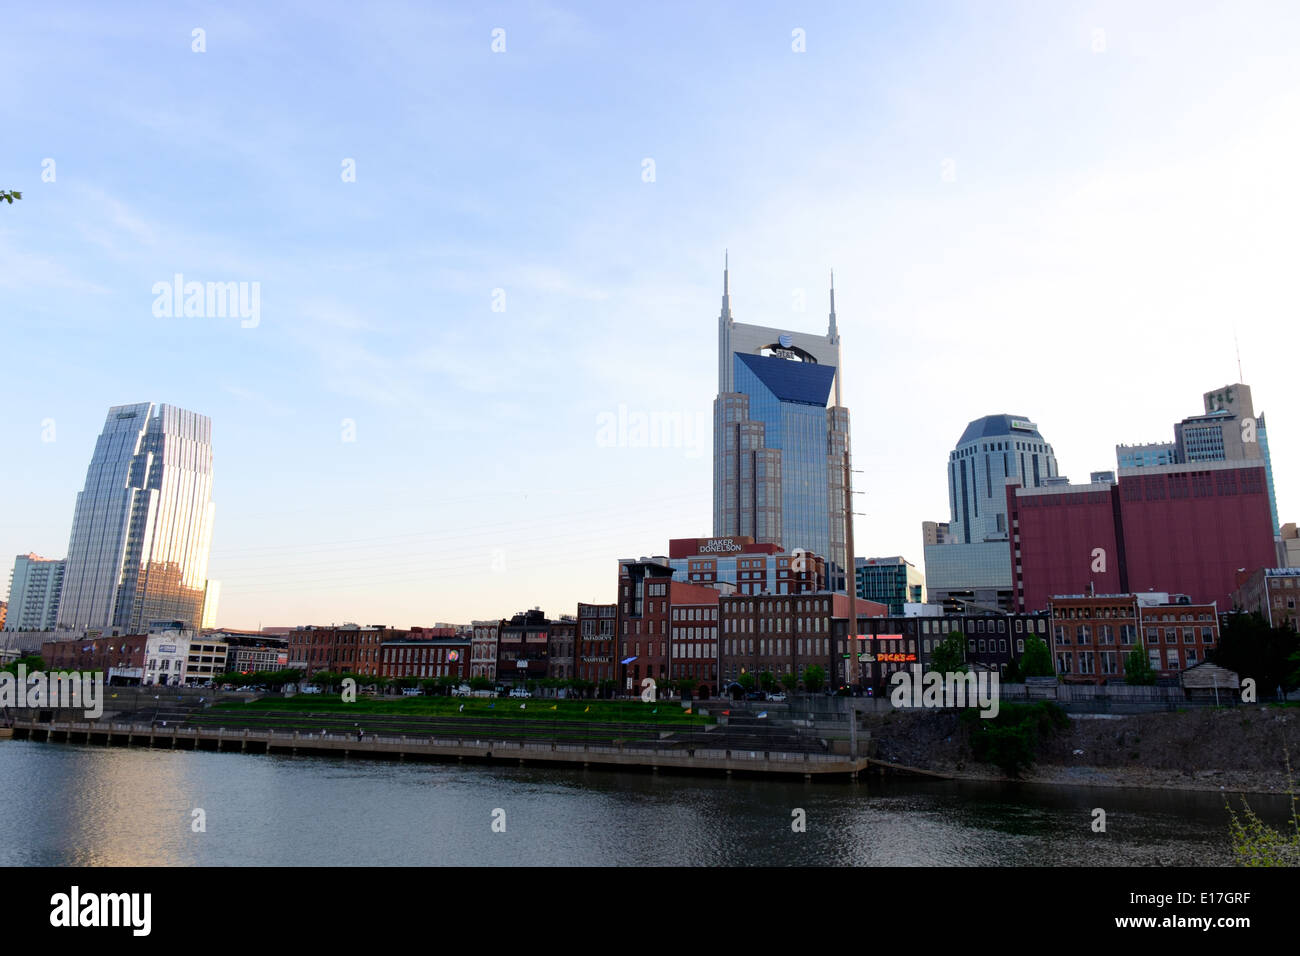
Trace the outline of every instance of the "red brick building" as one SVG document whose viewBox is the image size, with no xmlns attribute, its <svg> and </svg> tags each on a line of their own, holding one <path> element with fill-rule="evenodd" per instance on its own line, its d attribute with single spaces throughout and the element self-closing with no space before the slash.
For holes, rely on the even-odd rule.
<svg viewBox="0 0 1300 956">
<path fill-rule="evenodd" d="M 43 642 L 40 653 L 47 673 L 58 671 L 101 671 L 107 684 L 138 684 L 143 681 L 148 634 L 90 639 Z"/>
<path fill-rule="evenodd" d="M 1209 653 L 1219 644 L 1219 621 L 1216 604 L 1193 604 L 1188 596 L 1154 592 L 1124 594 L 1056 596 L 1049 601 L 1053 657 L 1058 675 L 1065 683 L 1099 684 L 1123 682 L 1127 657 L 1141 644 L 1159 678 L 1176 678 L 1181 671 L 1205 662 Z"/>
<path fill-rule="evenodd" d="M 1231 607 L 1261 614 L 1271 627 L 1289 627 L 1295 631 L 1300 620 L 1300 568 L 1259 568 L 1251 572 L 1238 572 L 1239 587 L 1233 592 Z"/>
<path fill-rule="evenodd" d="M 549 661 L 549 637 L 552 624 L 541 610 L 536 608 L 517 614 L 508 621 L 503 621 L 500 630 L 497 666 L 497 678 L 500 683 L 521 685 L 547 677 Z"/>
<path fill-rule="evenodd" d="M 383 626 L 360 626 L 352 623 L 339 626 L 305 626 L 293 628 L 288 634 L 288 667 L 304 669 L 307 677 L 318 671 L 337 673 L 348 672 L 368 676 L 380 676 L 381 664 L 381 648 L 385 641 L 404 636 L 408 633 Z"/>
<path fill-rule="evenodd" d="M 830 686 L 841 686 L 847 681 L 846 656 L 860 651 L 854 634 L 851 648 L 848 631 L 849 595 L 822 591 L 795 595 L 724 595 L 720 601 L 720 680 L 725 685 L 738 680 L 742 673 L 760 674 L 768 670 L 778 679 L 788 673 L 801 680 L 808 667 L 815 665 L 822 668 Z M 859 599 L 856 603 L 859 617 L 878 617 L 887 614 L 887 605 Z"/>
<path fill-rule="evenodd" d="M 616 634 L 617 611 L 615 604 L 591 604 L 579 603 L 577 607 L 577 629 L 575 641 L 575 677 L 598 684 L 603 680 L 617 680 L 619 668 L 618 645 Z"/>
<path fill-rule="evenodd" d="M 389 678 L 435 679 L 446 676 L 467 680 L 470 672 L 471 639 L 452 636 L 431 637 L 416 633 L 426 629 L 414 628 L 409 637 L 397 637 L 384 641 L 381 646 L 380 675 Z"/>
<path fill-rule="evenodd" d="M 1052 594 L 1144 592 L 1158 588 L 1190 596 L 1192 601 L 1230 606 L 1238 569 L 1270 566 L 1276 552 L 1264 466 L 1256 461 L 1204 461 L 1121 470 L 1117 484 L 1066 485 L 1025 488 L 1009 483 L 1006 490 L 1011 529 L 1010 544 L 1018 610 L 1025 612 L 1045 609 Z"/>
</svg>

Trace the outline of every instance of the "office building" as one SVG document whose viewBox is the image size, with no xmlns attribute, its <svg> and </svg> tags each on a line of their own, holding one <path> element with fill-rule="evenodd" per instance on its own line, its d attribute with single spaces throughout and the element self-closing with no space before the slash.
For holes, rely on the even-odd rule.
<svg viewBox="0 0 1300 956">
<path fill-rule="evenodd" d="M 917 568 L 901 556 L 855 559 L 855 577 L 858 597 L 883 604 L 888 607 L 890 615 L 903 615 L 906 603 L 921 604 L 926 602 L 925 577 Z"/>
<path fill-rule="evenodd" d="M 747 535 L 726 537 L 670 539 L 667 563 L 675 580 L 711 586 L 724 593 L 761 594 L 785 594 L 828 589 L 828 575 L 825 559 L 819 554 L 806 551 L 786 553 L 778 545 L 759 543 Z"/>
<path fill-rule="evenodd" d="M 1203 414 L 1188 417 L 1174 425 L 1175 439 L 1170 443 L 1153 443 L 1142 445 L 1116 445 L 1116 452 L 1120 470 L 1220 461 L 1252 461 L 1261 463 L 1264 468 L 1273 533 L 1276 537 L 1281 531 L 1277 509 L 1265 417 L 1262 412 L 1256 417 L 1250 386 L 1235 382 L 1203 394 Z"/>
<path fill-rule="evenodd" d="M 193 629 L 201 626 L 213 521 L 211 424 L 208 417 L 165 404 L 145 403 L 111 408 L 95 448 L 83 491 L 78 494 L 71 532 L 63 590 L 57 619 L 59 629 L 117 628 L 141 634 L 151 619 L 176 619 Z"/>
<path fill-rule="evenodd" d="M 1034 423 L 1022 416 L 999 414 L 980 418 L 968 424 L 949 458 L 947 473 L 951 520 L 940 542 L 930 529 L 938 530 L 937 522 L 923 524 L 926 586 L 930 599 L 956 613 L 989 609 L 1008 611 L 1014 606 L 1014 581 L 1007 547 L 1008 533 L 1005 486 L 1008 479 L 1017 480 L 1028 487 L 1045 487 L 1059 478 L 1054 452 Z"/>
<path fill-rule="evenodd" d="M 849 413 L 841 404 L 840 347 L 832 285 L 828 332 L 825 336 L 735 322 L 731 311 L 728 270 L 724 268 L 724 286 L 719 324 L 719 385 L 714 407 L 714 537 L 751 537 L 755 542 L 778 545 L 788 553 L 800 548 L 826 557 L 831 590 L 847 590 L 849 569 L 846 535 L 845 477 L 849 440 Z"/>
<path fill-rule="evenodd" d="M 523 686 L 547 677 L 549 669 L 549 642 L 552 623 L 538 607 L 515 614 L 509 621 L 503 621 L 500 630 L 497 669 L 497 680 L 503 684 Z"/>
<path fill-rule="evenodd" d="M 30 553 L 16 556 L 10 579 L 9 608 L 3 625 L 5 629 L 15 631 L 33 631 L 52 630 L 56 627 L 58 610 L 66 573 L 66 560 L 52 560 Z"/>
<path fill-rule="evenodd" d="M 1007 557 L 1015 563 L 1016 604 L 1019 611 L 1045 610 L 1052 595 L 1165 591 L 1188 595 L 1192 602 L 1230 607 L 1238 569 L 1271 566 L 1275 553 L 1265 469 L 1257 459 L 1153 466 L 1121 470 L 1116 484 L 1105 483 L 1024 488 L 1008 483 L 1006 493 L 1013 534 Z"/>
</svg>

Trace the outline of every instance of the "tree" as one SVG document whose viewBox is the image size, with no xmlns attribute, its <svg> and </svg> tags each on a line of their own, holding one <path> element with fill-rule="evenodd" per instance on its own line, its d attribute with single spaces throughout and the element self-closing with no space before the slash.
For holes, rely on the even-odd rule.
<svg viewBox="0 0 1300 956">
<path fill-rule="evenodd" d="M 791 673 L 787 672 L 780 677 L 780 685 L 788 692 L 792 692 L 796 690 L 797 686 L 797 678 Z"/>
<path fill-rule="evenodd" d="M 1025 649 L 1019 661 L 1018 672 L 1020 677 L 1048 677 L 1055 676 L 1055 670 L 1053 664 L 1050 650 L 1045 642 L 1035 635 L 1031 635 L 1025 639 Z"/>
<path fill-rule="evenodd" d="M 740 674 L 736 682 L 740 684 L 743 689 L 746 693 L 752 692 L 756 682 L 754 676 L 751 672 L 745 671 Z"/>
<path fill-rule="evenodd" d="M 825 683 L 825 671 L 820 665 L 813 665 L 806 668 L 804 672 L 803 679 L 806 689 L 811 693 L 816 693 L 821 690 Z"/>
<path fill-rule="evenodd" d="M 0 672 L 8 672 L 17 675 L 17 668 L 21 665 L 26 667 L 26 673 L 30 674 L 36 671 L 44 671 L 46 667 L 45 663 L 39 655 L 27 655 L 18 658 L 12 662 L 0 668 Z"/>
<path fill-rule="evenodd" d="M 968 668 L 965 659 L 966 640 L 961 632 L 953 630 L 946 639 L 935 647 L 931 655 L 930 669 L 945 674 L 949 673 L 966 672 Z"/>
<path fill-rule="evenodd" d="M 677 680 L 677 687 L 681 692 L 683 697 L 692 695 L 695 689 L 698 685 L 698 681 L 692 677 L 684 677 Z"/>
<path fill-rule="evenodd" d="M 0 201 L 7 201 L 11 206 L 16 198 L 21 200 L 22 196 L 21 192 L 12 190 L 0 190 Z"/>
<path fill-rule="evenodd" d="M 470 677 L 469 685 L 472 690 L 491 690 L 494 686 L 491 680 L 482 676 Z"/>
<path fill-rule="evenodd" d="M 1263 616 L 1257 612 L 1230 614 L 1220 636 L 1219 646 L 1208 656 L 1215 664 L 1236 672 L 1243 678 L 1253 678 L 1261 692 L 1270 693 L 1280 685 L 1290 691 L 1300 684 L 1300 671 L 1292 657 L 1300 652 L 1300 635 L 1288 628 L 1271 628 Z"/>
<path fill-rule="evenodd" d="M 1131 685 L 1154 685 L 1157 678 L 1157 672 L 1152 668 L 1148 654 L 1143 644 L 1139 642 L 1133 651 L 1125 659 L 1125 683 Z"/>
<path fill-rule="evenodd" d="M 775 675 L 770 671 L 765 670 L 759 674 L 759 682 L 764 691 L 769 692 L 775 687 L 776 681 Z"/>
</svg>

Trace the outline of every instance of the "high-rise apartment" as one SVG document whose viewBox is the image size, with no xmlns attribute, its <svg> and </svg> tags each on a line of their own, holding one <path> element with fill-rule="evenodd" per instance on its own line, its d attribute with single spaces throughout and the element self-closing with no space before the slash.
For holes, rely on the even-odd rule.
<svg viewBox="0 0 1300 956">
<path fill-rule="evenodd" d="M 826 557 L 830 589 L 846 591 L 851 567 L 845 540 L 845 459 L 849 446 L 849 413 L 841 404 L 840 346 L 832 281 L 828 333 L 822 335 L 737 323 L 731 314 L 728 269 L 724 267 L 724 286 L 719 324 L 719 393 L 714 406 L 714 535 L 718 537 L 749 537 L 760 543 L 776 544 L 787 551 L 803 549 Z"/>
<path fill-rule="evenodd" d="M 54 630 L 65 576 L 66 561 L 47 559 L 30 553 L 17 556 L 11 574 L 8 614 L 3 625 L 5 629 L 17 631 Z"/>
<path fill-rule="evenodd" d="M 192 629 L 201 626 L 213 524 L 211 423 L 208 417 L 170 405 L 145 403 L 110 408 L 92 457 L 83 491 L 77 496 L 57 625 L 60 629 L 117 628 L 129 633 L 145 633 L 151 620 L 175 620 Z"/>
</svg>

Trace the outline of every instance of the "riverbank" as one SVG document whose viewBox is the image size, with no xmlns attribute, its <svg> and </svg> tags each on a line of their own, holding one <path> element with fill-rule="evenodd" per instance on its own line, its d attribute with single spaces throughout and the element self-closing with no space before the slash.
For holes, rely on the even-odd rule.
<svg viewBox="0 0 1300 956">
<path fill-rule="evenodd" d="M 1291 755 L 1292 768 L 1300 775 L 1300 709 L 1265 705 L 1249 707 L 1207 708 L 1139 715 L 1070 715 L 1068 727 L 1039 740 L 1035 763 L 1018 778 L 1023 782 L 1075 786 L 1214 791 L 1276 794 L 1288 792 L 1287 753 Z M 955 712 L 901 710 L 867 718 L 878 759 L 926 769 L 962 780 L 1007 781 L 1008 777 L 997 767 L 974 760 L 966 731 Z"/>
</svg>

